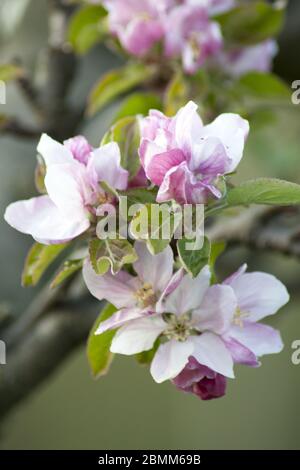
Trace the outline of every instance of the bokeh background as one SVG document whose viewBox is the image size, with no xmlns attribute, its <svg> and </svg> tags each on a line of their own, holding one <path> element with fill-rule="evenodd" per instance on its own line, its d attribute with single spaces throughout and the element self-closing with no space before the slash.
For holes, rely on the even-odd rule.
<svg viewBox="0 0 300 470">
<path fill-rule="evenodd" d="M 219 449 L 300 449 L 300 366 L 291 364 L 292 341 L 300 338 L 300 262 L 274 254 L 254 253 L 240 247 L 223 256 L 219 265 L 220 272 L 229 273 L 246 259 L 251 269 L 270 271 L 287 284 L 292 295 L 292 302 L 270 323 L 281 330 L 285 346 L 282 354 L 263 358 L 263 365 L 258 369 L 236 367 L 236 380 L 230 381 L 226 398 L 209 402 L 202 402 L 195 397 L 178 392 L 170 383 L 158 385 L 153 382 L 147 369 L 140 366 L 132 359 L 121 357 L 116 358 L 108 376 L 94 382 L 90 375 L 83 347 L 57 368 L 56 372 L 25 401 L 18 405 L 5 421 L 0 424 L 0 449 Z M 286 178 L 300 183 L 300 106 L 289 104 L 275 108 L 275 116 L 269 124 L 252 129 L 245 157 L 240 167 L 239 179 L 265 175 Z M 0 0 L 0 63 L 18 56 L 31 69 L 41 60 L 47 39 L 47 12 L 45 0 L 32 0 L 14 31 L 3 9 L 4 0 Z M 0 135 L 0 213 L 3 214 L 6 205 L 13 200 L 25 198 L 35 194 L 32 177 L 36 161 L 36 141 L 19 139 Z M 0 309 L 10 309 L 16 314 L 21 313 L 34 295 L 35 289 L 23 289 L 20 285 L 20 274 L 26 253 L 32 242 L 30 238 L 18 233 L 5 224 L 1 216 L 0 225 Z M 289 1 L 287 22 L 279 41 L 280 51 L 275 63 L 275 70 L 289 83 L 300 78 L 300 1 Z M 78 76 L 72 90 L 71 99 L 78 102 L 83 100 L 91 86 L 102 72 L 117 64 L 117 59 L 103 47 L 97 47 L 82 60 Z M 87 124 L 81 131 L 96 145 L 110 123 L 117 105 L 107 109 Z M 21 115 L 29 123 L 33 118 L 32 113 L 15 85 L 9 85 L 5 112 Z M 18 20 L 11 15 L 11 23 Z"/>
</svg>

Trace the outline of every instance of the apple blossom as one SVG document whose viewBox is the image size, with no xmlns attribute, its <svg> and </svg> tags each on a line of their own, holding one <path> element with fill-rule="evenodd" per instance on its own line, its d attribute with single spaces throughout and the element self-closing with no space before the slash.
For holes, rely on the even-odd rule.
<svg viewBox="0 0 300 470">
<path fill-rule="evenodd" d="M 169 379 L 176 379 L 175 383 L 181 384 L 181 373 L 195 367 L 186 366 L 194 361 L 210 370 L 198 370 L 196 376 L 201 380 L 205 377 L 209 379 L 218 379 L 218 384 L 223 383 L 217 375 L 234 378 L 233 363 L 240 363 L 251 366 L 259 366 L 257 358 L 262 355 L 279 352 L 282 348 L 282 342 L 279 333 L 271 327 L 255 323 L 266 315 L 273 314 L 288 301 L 289 297 L 284 285 L 273 276 L 265 273 L 253 273 L 245 274 L 244 267 L 221 284 L 210 285 L 210 271 L 207 265 L 194 280 L 188 273 L 180 278 L 155 306 L 148 313 L 135 311 L 133 301 L 125 312 L 120 311 L 102 323 L 95 334 L 100 334 L 107 330 L 119 328 L 111 343 L 111 352 L 130 355 L 151 349 L 159 337 L 161 341 L 151 364 L 151 373 L 155 381 L 159 383 Z M 114 295 L 120 306 L 120 296 Z M 87 282 L 88 287 L 92 291 L 91 282 Z"/>
<path fill-rule="evenodd" d="M 178 376 L 171 381 L 176 385 L 176 387 L 180 390 L 194 394 L 203 400 L 208 400 L 221 397 L 225 395 L 227 382 L 226 377 L 213 371 L 207 367 L 200 364 L 198 362 L 194 357 L 190 357 L 188 363 Z"/>
<path fill-rule="evenodd" d="M 135 271 L 138 276 L 134 276 L 124 271 L 122 271 L 115 275 L 108 273 L 99 276 L 93 269 L 89 260 L 86 261 L 83 267 L 83 275 L 86 285 L 93 296 L 100 300 L 105 299 L 120 309 L 113 317 L 100 325 L 98 333 L 102 332 L 102 328 L 107 328 L 111 323 L 120 326 L 129 320 L 145 316 L 160 310 L 163 298 L 171 292 L 177 286 L 183 275 L 183 270 L 179 270 L 173 276 L 173 252 L 169 246 L 162 252 L 156 255 L 151 255 L 144 243 L 136 241 L 134 246 L 139 258 L 133 265 Z"/>
<path fill-rule="evenodd" d="M 222 51 L 216 59 L 217 61 L 225 72 L 234 77 L 239 77 L 247 73 L 252 71 L 267 72 L 271 70 L 272 66 L 272 61 L 278 50 L 277 43 L 273 40 L 268 40 L 253 46 L 235 49 L 226 51 Z"/>
<path fill-rule="evenodd" d="M 161 112 L 154 110 L 150 111 L 149 116 L 140 120 L 141 134 L 141 142 L 139 153 L 146 175 L 150 181 L 159 187 L 157 202 L 163 202 L 174 198 L 179 204 L 194 203 L 205 203 L 211 197 L 220 198 L 221 194 L 216 185 L 219 176 L 234 171 L 242 158 L 245 143 L 249 130 L 249 123 L 236 114 L 226 113 L 219 116 L 209 125 L 204 126 L 197 112 L 197 105 L 191 101 L 179 110 L 175 117 L 171 118 L 164 116 Z"/>
<path fill-rule="evenodd" d="M 106 0 L 103 2 L 109 13 L 109 23 L 111 32 L 117 36 L 125 49 L 132 54 L 138 56 L 143 56 L 150 50 L 155 43 L 162 39 L 164 32 L 163 22 L 161 16 L 170 2 L 170 0 L 158 0 L 154 2 L 150 0 Z"/>
<path fill-rule="evenodd" d="M 107 195 L 98 183 L 105 181 L 115 189 L 126 189 L 128 180 L 128 172 L 120 166 L 120 151 L 118 145 L 113 142 L 92 151 L 91 147 L 83 137 L 77 137 L 67 141 L 62 145 L 45 134 L 41 138 L 37 149 L 43 158 L 46 166 L 45 185 L 48 195 L 43 195 L 26 200 L 13 203 L 8 206 L 5 213 L 5 220 L 14 228 L 24 233 L 29 234 L 36 240 L 44 244 L 56 244 L 68 241 L 78 236 L 87 230 L 91 223 L 91 218 L 96 212 L 96 208 L 102 203 L 107 202 Z"/>
<path fill-rule="evenodd" d="M 192 74 L 196 72 L 203 64 L 207 58 L 216 54 L 221 49 L 222 43 L 222 34 L 218 23 L 210 20 L 207 7 L 196 4 L 190 4 L 187 2 L 173 8 L 168 14 L 168 21 L 171 27 L 166 27 L 165 34 L 165 54 L 167 58 L 182 56 L 183 68 L 187 73 Z"/>
</svg>

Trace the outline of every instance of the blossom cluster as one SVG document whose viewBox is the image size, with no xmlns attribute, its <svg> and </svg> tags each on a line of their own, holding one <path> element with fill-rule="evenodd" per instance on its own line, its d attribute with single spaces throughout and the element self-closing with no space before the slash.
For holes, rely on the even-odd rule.
<svg viewBox="0 0 300 470">
<path fill-rule="evenodd" d="M 277 51 L 276 42 L 270 39 L 265 40 L 258 44 L 249 46 L 228 46 L 224 40 L 221 26 L 217 20 L 219 15 L 229 11 L 238 5 L 237 0 L 158 0 L 154 2 L 150 0 L 104 0 L 103 3 L 108 11 L 109 24 L 111 33 L 118 38 L 123 48 L 132 55 L 143 58 L 151 54 L 155 48 L 161 51 L 164 57 L 170 60 L 181 59 L 183 67 L 186 73 L 193 74 L 209 60 L 214 64 L 219 65 L 227 73 L 235 77 L 253 70 L 266 71 L 270 69 L 272 60 Z"/>
<path fill-rule="evenodd" d="M 179 389 L 195 394 L 205 400 L 222 396 L 225 392 L 227 378 L 234 378 L 234 363 L 257 367 L 261 356 L 281 351 L 283 345 L 279 332 L 259 322 L 266 316 L 275 314 L 290 298 L 283 284 L 272 275 L 260 272 L 246 273 L 246 264 L 221 283 L 215 281 L 208 263 L 193 278 L 183 263 L 179 268 L 176 250 L 171 249 L 171 243 L 155 255 L 150 252 L 145 241 L 137 240 L 131 248 L 135 254 L 135 260 L 129 265 L 124 264 L 117 272 L 110 270 L 99 274 L 89 254 L 83 262 L 83 276 L 88 290 L 99 300 L 107 299 L 118 310 L 105 321 L 101 321 L 95 333 L 100 337 L 108 331 L 116 331 L 110 346 L 110 352 L 129 355 L 152 351 L 153 357 L 150 368 L 154 380 L 159 383 L 170 379 Z M 37 148 L 45 166 L 44 195 L 13 203 L 6 209 L 5 219 L 14 228 L 33 237 L 39 244 L 54 245 L 68 242 L 85 236 L 84 240 L 96 237 L 96 224 L 106 204 L 118 205 L 118 191 L 125 192 L 134 186 L 155 188 L 157 202 L 174 201 L 178 204 L 208 204 L 223 197 L 219 182 L 236 169 L 241 159 L 249 130 L 249 123 L 237 114 L 222 114 L 207 126 L 202 123 L 195 103 L 189 101 L 172 119 L 153 109 L 147 117 L 140 118 L 139 169 L 134 178 L 130 177 L 128 170 L 122 166 L 122 155 L 117 143 L 113 141 L 94 149 L 83 136 L 74 137 L 61 144 L 46 135 L 42 136 Z"/>
</svg>

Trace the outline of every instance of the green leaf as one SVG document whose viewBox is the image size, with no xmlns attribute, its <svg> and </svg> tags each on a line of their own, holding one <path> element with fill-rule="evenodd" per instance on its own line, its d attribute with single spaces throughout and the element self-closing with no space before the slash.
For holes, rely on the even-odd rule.
<svg viewBox="0 0 300 470">
<path fill-rule="evenodd" d="M 233 85 L 241 89 L 242 94 L 249 95 L 256 97 L 265 99 L 280 98 L 290 98 L 290 91 L 289 87 L 285 83 L 285 82 L 275 75 L 270 73 L 256 72 L 250 72 L 240 78 L 238 82 Z"/>
<path fill-rule="evenodd" d="M 207 237 L 204 237 L 204 242 L 202 248 L 198 250 L 194 249 L 189 250 L 186 248 L 188 244 L 195 242 L 195 240 L 189 240 L 185 238 L 178 240 L 177 244 L 178 254 L 181 262 L 185 269 L 194 277 L 198 275 L 203 267 L 208 264 L 210 256 L 210 252 L 211 248 L 210 242 Z"/>
<path fill-rule="evenodd" d="M 223 36 L 226 42 L 239 46 L 245 46 L 259 43 L 269 38 L 277 35 L 280 31 L 283 25 L 284 17 L 284 9 L 276 5 L 273 6 L 262 1 L 251 1 L 235 8 L 223 14 L 216 17 L 216 19 L 221 25 Z"/>
<path fill-rule="evenodd" d="M 154 255 L 164 250 L 169 244 L 176 229 L 178 220 L 172 211 L 170 206 L 166 204 L 151 204 L 147 203 L 140 208 L 133 217 L 130 223 L 130 231 L 134 238 L 146 241 L 149 251 Z"/>
<path fill-rule="evenodd" d="M 35 243 L 30 250 L 28 254 L 26 259 L 25 264 L 22 275 L 22 285 L 26 287 L 36 285 L 47 268 L 69 244 L 49 245 L 44 245 L 37 243 Z"/>
<path fill-rule="evenodd" d="M 150 109 L 155 109 L 162 110 L 162 105 L 161 101 L 158 96 L 152 93 L 147 93 L 137 92 L 124 99 L 115 118 L 115 121 L 119 120 L 125 117 L 139 115 L 147 115 Z"/>
<path fill-rule="evenodd" d="M 124 264 L 133 264 L 137 259 L 137 255 L 132 245 L 126 240 L 121 240 L 117 239 L 113 240 L 107 239 L 108 240 L 92 239 L 89 244 L 89 250 L 91 263 L 95 272 L 100 275 L 104 274 L 111 268 L 112 273 L 115 274 L 120 271 Z"/>
<path fill-rule="evenodd" d="M 8 82 L 19 78 L 23 76 L 24 75 L 24 71 L 23 70 L 20 66 L 13 64 L 2 64 L 4 65 L 0 65 L 0 79 L 1 81 Z"/>
<path fill-rule="evenodd" d="M 189 94 L 189 89 L 186 81 L 184 78 L 182 72 L 177 72 L 169 84 L 166 90 L 164 101 L 164 108 L 166 116 L 171 116 L 175 115 L 180 108 L 185 105 L 188 100 Z"/>
<path fill-rule="evenodd" d="M 46 167 L 45 163 L 43 159 L 40 155 L 37 155 L 37 164 L 35 170 L 35 185 L 38 192 L 42 194 L 46 194 L 47 192 L 44 181 L 45 179 L 46 171 Z"/>
<path fill-rule="evenodd" d="M 72 275 L 83 267 L 83 260 L 81 259 L 71 259 L 65 261 L 60 269 L 51 283 L 50 288 L 54 288 L 61 284 L 62 283 Z"/>
<path fill-rule="evenodd" d="M 158 339 L 157 339 L 154 344 L 154 345 L 151 350 L 141 352 L 141 353 L 136 354 L 136 358 L 139 364 L 143 365 L 147 365 L 151 363 L 158 348 L 160 343 Z"/>
<path fill-rule="evenodd" d="M 140 167 L 140 162 L 138 152 L 140 141 L 140 134 L 138 122 L 135 116 L 130 116 L 121 119 L 114 124 L 104 136 L 101 142 L 101 146 L 111 142 L 117 142 L 120 148 L 121 156 L 121 164 L 129 173 L 129 179 L 132 179 L 137 173 Z"/>
<path fill-rule="evenodd" d="M 87 111 L 89 115 L 93 115 L 110 102 L 122 94 L 139 85 L 153 76 L 155 70 L 152 66 L 148 66 L 141 63 L 129 63 L 123 67 L 106 73 L 94 87 L 92 90 L 88 99 L 88 107 Z"/>
<path fill-rule="evenodd" d="M 87 347 L 87 354 L 88 360 L 92 374 L 95 379 L 99 378 L 101 376 L 106 374 L 113 359 L 113 355 L 110 351 L 111 342 L 115 334 L 116 330 L 110 330 L 99 335 L 94 334 L 98 328 L 101 322 L 111 317 L 117 310 L 113 305 L 107 304 L 102 311 L 93 326 L 88 338 Z"/>
<path fill-rule="evenodd" d="M 76 11 L 72 17 L 69 26 L 68 35 L 68 39 L 75 51 L 82 55 L 98 42 L 104 38 L 107 32 L 106 10 L 101 6 L 93 6 L 85 6 Z"/>
<path fill-rule="evenodd" d="M 226 247 L 226 243 L 222 241 L 217 241 L 219 242 L 212 242 L 211 245 L 211 249 L 210 253 L 209 264 L 211 271 L 212 276 L 211 281 L 211 283 L 216 283 L 217 279 L 215 271 L 215 264 L 218 258 L 224 251 Z"/>
<path fill-rule="evenodd" d="M 300 185 L 290 182 L 282 180 L 269 178 L 257 178 L 259 179 L 249 180 L 234 188 L 229 190 L 227 196 L 227 202 L 229 206 L 256 204 L 277 205 L 296 205 L 300 204 Z"/>
</svg>

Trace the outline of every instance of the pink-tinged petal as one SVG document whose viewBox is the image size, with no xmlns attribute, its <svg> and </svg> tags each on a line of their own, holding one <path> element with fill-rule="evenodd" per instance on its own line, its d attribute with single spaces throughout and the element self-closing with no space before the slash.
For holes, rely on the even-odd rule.
<svg viewBox="0 0 300 470">
<path fill-rule="evenodd" d="M 149 350 L 153 347 L 154 343 L 158 337 L 165 329 L 166 325 L 160 316 L 149 316 L 149 317 L 131 321 L 119 329 L 113 339 L 110 350 L 114 353 L 129 355 L 140 353 L 140 352 Z"/>
<path fill-rule="evenodd" d="M 159 21 L 140 17 L 138 16 L 130 21 L 126 28 L 122 29 L 119 34 L 119 37 L 124 48 L 134 55 L 141 57 L 147 53 L 151 49 L 153 45 L 161 39 L 163 35 L 163 27 Z"/>
<path fill-rule="evenodd" d="M 149 184 L 148 180 L 145 173 L 144 168 L 141 166 L 138 172 L 130 181 L 128 185 L 128 188 L 132 188 L 147 187 Z"/>
<path fill-rule="evenodd" d="M 204 127 L 201 134 L 202 137 L 214 136 L 220 139 L 226 149 L 228 157 L 232 160 L 227 171 L 230 172 L 234 171 L 239 163 L 243 155 L 244 147 L 249 131 L 249 125 L 248 121 L 240 117 L 239 115 L 231 113 L 225 113 L 220 115 L 210 124 Z"/>
<path fill-rule="evenodd" d="M 88 204 L 91 197 L 91 189 L 88 183 L 85 172 L 85 167 L 78 162 L 75 166 L 75 160 L 73 164 L 68 164 L 52 165 L 48 167 L 45 179 L 45 185 L 49 196 L 62 213 L 68 217 L 77 218 L 89 217 L 88 216 L 85 205 Z"/>
<path fill-rule="evenodd" d="M 226 278 L 223 282 L 223 284 L 226 284 L 231 285 L 232 282 L 243 274 L 247 271 L 247 265 L 245 262 L 238 270 L 231 275 Z"/>
<path fill-rule="evenodd" d="M 206 0 L 210 15 L 212 16 L 223 13 L 231 9 L 235 6 L 236 2 L 236 0 Z M 199 0 L 191 0 L 196 2 Z"/>
<path fill-rule="evenodd" d="M 275 276 L 261 272 L 244 273 L 237 277 L 230 282 L 230 285 L 235 292 L 240 310 L 244 314 L 247 321 L 255 322 L 269 315 L 275 314 L 279 309 L 289 301 L 289 295 L 286 288 Z"/>
<path fill-rule="evenodd" d="M 141 162 L 146 173 L 147 175 L 147 169 L 153 158 L 157 155 L 163 154 L 167 150 L 167 146 L 160 146 L 153 140 L 143 138 L 142 137 L 141 142 L 139 149 L 139 154 L 141 161 Z"/>
<path fill-rule="evenodd" d="M 89 161 L 89 166 L 95 170 L 97 175 L 98 182 L 103 181 L 107 182 L 110 186 L 116 189 L 123 190 L 127 188 L 128 180 L 128 172 L 121 167 L 121 159 L 120 150 L 118 144 L 114 142 L 111 142 L 99 148 L 95 149 Z"/>
<path fill-rule="evenodd" d="M 46 134 L 42 134 L 37 149 L 38 152 L 43 158 L 47 167 L 54 164 L 62 164 L 71 163 L 74 161 L 73 156 L 71 152 L 67 147 L 56 141 Z"/>
<path fill-rule="evenodd" d="M 178 376 L 173 379 L 173 383 L 178 387 L 187 391 L 193 391 L 189 389 L 193 386 L 193 384 L 203 379 L 204 377 L 213 378 L 215 377 L 216 373 L 207 367 L 200 364 L 198 362 L 192 355 L 185 367 Z"/>
<path fill-rule="evenodd" d="M 182 162 L 185 161 L 185 157 L 183 153 L 180 149 L 173 149 L 167 152 L 154 155 L 146 167 L 146 172 L 147 176 L 150 180 L 150 181 L 156 185 L 161 185 L 166 174 L 170 169 L 178 165 Z"/>
<path fill-rule="evenodd" d="M 212 331 L 218 334 L 222 334 L 227 331 L 231 324 L 237 307 L 237 301 L 233 290 L 230 286 L 214 285 L 207 290 L 199 307 L 193 311 L 193 325 L 201 331 Z"/>
<path fill-rule="evenodd" d="M 138 256 L 138 260 L 133 265 L 134 268 L 142 283 L 150 283 L 156 293 L 161 293 L 166 287 L 172 277 L 173 267 L 173 252 L 169 245 L 165 250 L 155 255 L 151 255 L 145 243 L 136 241 L 134 247 Z"/>
<path fill-rule="evenodd" d="M 185 106 L 178 111 L 174 119 L 175 123 L 175 135 L 177 146 L 184 152 L 186 156 L 191 155 L 194 141 L 196 140 L 203 127 L 202 121 L 197 111 L 198 107 L 193 101 L 189 101 Z"/>
<path fill-rule="evenodd" d="M 227 336 L 234 339 L 249 349 L 257 356 L 261 356 L 267 354 L 279 353 L 283 349 L 283 345 L 281 337 L 279 332 L 270 326 L 258 323 L 243 322 L 243 327 L 233 325 L 229 331 Z"/>
<path fill-rule="evenodd" d="M 213 333 L 209 332 L 205 332 L 199 336 L 194 336 L 190 337 L 190 338 L 194 345 L 194 350 L 193 355 L 199 363 L 204 365 L 217 372 L 225 376 L 230 378 L 234 378 L 233 365 L 233 360 L 231 355 L 221 338 Z"/>
<path fill-rule="evenodd" d="M 170 280 L 162 293 L 156 305 L 156 311 L 161 314 L 164 310 L 164 302 L 167 296 L 171 294 L 179 285 L 183 278 L 185 274 L 185 270 L 181 267 L 179 270 L 175 272 L 175 273 Z"/>
<path fill-rule="evenodd" d="M 226 150 L 222 142 L 218 138 L 209 136 L 210 137 L 205 138 L 200 142 L 194 145 L 193 152 L 191 158 L 189 162 L 189 167 L 193 172 L 199 173 L 208 177 L 215 177 L 227 173 L 231 163 L 231 161 L 227 155 Z"/>
<path fill-rule="evenodd" d="M 74 158 L 85 165 L 86 165 L 93 149 L 93 147 L 92 147 L 84 136 L 79 135 L 64 141 L 64 146 L 68 148 L 72 154 Z"/>
<path fill-rule="evenodd" d="M 152 361 L 150 371 L 153 378 L 157 383 L 161 383 L 164 381 L 175 378 L 184 368 L 193 352 L 193 343 L 189 339 L 183 342 L 172 340 L 160 345 Z"/>
<path fill-rule="evenodd" d="M 136 291 L 139 287 L 137 280 L 132 276 L 125 272 L 120 272 L 115 275 L 108 273 L 101 275 L 96 274 L 89 260 L 86 260 L 83 267 L 83 277 L 87 287 L 93 296 L 100 300 L 105 299 L 111 303 L 117 308 L 132 307 L 136 306 L 136 299 L 135 295 Z"/>
<path fill-rule="evenodd" d="M 193 279 L 188 273 L 184 276 L 176 289 L 165 298 L 165 311 L 179 315 L 183 314 L 200 307 L 206 292 L 209 287 L 211 275 L 208 265 L 201 270 L 201 271 L 197 277 Z"/>
<path fill-rule="evenodd" d="M 67 218 L 58 209 L 48 196 L 40 196 L 28 200 L 15 202 L 7 207 L 4 217 L 7 222 L 14 228 L 23 233 L 31 235 L 36 240 L 48 244 L 59 244 L 71 240 L 87 230 L 90 224 L 88 217 L 78 218 Z"/>
<path fill-rule="evenodd" d="M 106 331 L 113 329 L 119 328 L 124 325 L 130 321 L 145 317 L 150 315 L 149 310 L 144 310 L 137 308 L 130 307 L 132 308 L 125 308 L 118 311 L 113 315 L 105 321 L 101 322 L 98 328 L 94 334 L 99 335 Z"/>
<path fill-rule="evenodd" d="M 230 352 L 232 356 L 234 362 L 252 367 L 257 367 L 261 364 L 257 359 L 256 355 L 252 351 L 242 344 L 236 340 L 232 338 L 223 339 L 224 343 Z"/>
</svg>

